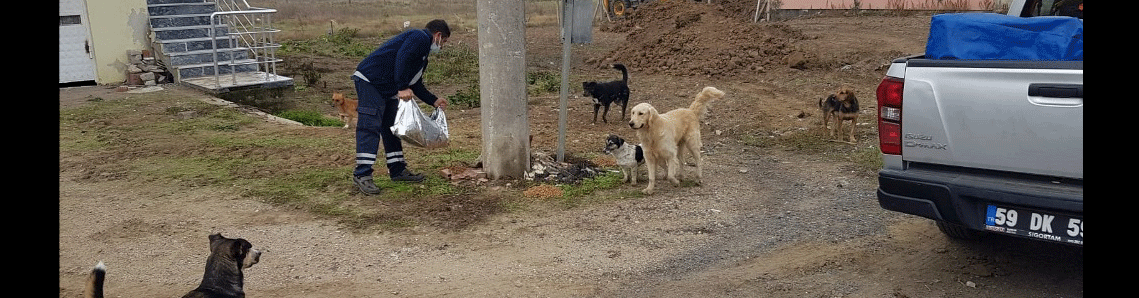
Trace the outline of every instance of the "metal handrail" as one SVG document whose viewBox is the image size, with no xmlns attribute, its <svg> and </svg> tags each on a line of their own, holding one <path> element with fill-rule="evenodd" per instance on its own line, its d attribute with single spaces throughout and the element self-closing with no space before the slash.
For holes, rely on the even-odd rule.
<svg viewBox="0 0 1139 298">
<path fill-rule="evenodd" d="M 281 31 L 277 29 L 273 29 L 271 23 L 271 15 L 277 12 L 276 9 L 252 7 L 242 0 L 243 7 L 232 1 L 217 1 L 219 10 L 224 8 L 229 10 L 210 13 L 210 20 L 211 24 L 210 33 L 213 45 L 215 83 L 220 87 L 220 66 L 218 61 L 217 32 L 217 26 L 224 24 L 232 30 L 227 33 L 231 47 L 237 47 L 238 39 L 253 54 L 253 61 L 238 63 L 234 54 L 229 55 L 231 59 L 229 65 L 233 83 L 237 84 L 236 65 L 242 65 L 257 64 L 264 69 L 266 82 L 270 79 L 270 75 L 276 77 L 276 62 L 284 61 L 275 57 L 275 52 L 281 45 L 274 42 L 273 34 Z"/>
</svg>

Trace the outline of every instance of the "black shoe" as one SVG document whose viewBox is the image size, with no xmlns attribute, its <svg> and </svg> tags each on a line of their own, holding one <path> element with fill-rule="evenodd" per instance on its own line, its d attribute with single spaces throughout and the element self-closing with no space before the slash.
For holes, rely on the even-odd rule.
<svg viewBox="0 0 1139 298">
<path fill-rule="evenodd" d="M 392 175 L 391 178 L 392 181 L 413 182 L 420 182 L 424 180 L 425 176 L 421 174 L 417 174 L 413 173 L 406 169 L 405 169 L 397 175 Z"/>
<path fill-rule="evenodd" d="M 351 180 L 357 187 L 360 191 L 366 194 L 371 195 L 381 194 L 381 189 L 374 184 L 372 176 L 359 176 L 361 177 L 352 176 Z"/>
</svg>

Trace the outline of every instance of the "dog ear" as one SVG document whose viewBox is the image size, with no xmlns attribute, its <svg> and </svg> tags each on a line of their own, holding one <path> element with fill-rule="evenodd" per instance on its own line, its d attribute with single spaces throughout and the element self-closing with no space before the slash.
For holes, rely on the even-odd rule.
<svg viewBox="0 0 1139 298">
<path fill-rule="evenodd" d="M 243 256 L 248 253 L 251 248 L 252 248 L 252 244 L 244 239 L 238 238 L 231 242 L 231 249 L 235 256 Z"/>
</svg>

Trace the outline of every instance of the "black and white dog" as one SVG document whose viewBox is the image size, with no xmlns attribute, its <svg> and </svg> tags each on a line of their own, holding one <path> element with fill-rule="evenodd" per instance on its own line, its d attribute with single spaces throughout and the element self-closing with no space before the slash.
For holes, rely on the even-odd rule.
<svg viewBox="0 0 1139 298">
<path fill-rule="evenodd" d="M 630 93 L 628 86 L 628 75 L 626 67 L 622 64 L 614 64 L 613 68 L 620 70 L 622 73 L 622 80 L 605 82 L 583 82 L 583 96 L 588 96 L 593 98 L 594 104 L 594 117 L 592 123 L 596 123 L 599 107 L 604 106 L 604 112 L 602 115 L 603 122 L 607 123 L 607 114 L 612 103 L 617 103 L 621 105 L 622 119 L 626 116 L 627 105 Z"/>
<path fill-rule="evenodd" d="M 611 134 L 607 138 L 606 145 L 603 152 L 614 156 L 617 164 L 620 168 L 623 175 L 623 181 L 629 181 L 635 185 L 638 173 L 638 166 L 644 163 L 644 156 L 641 146 L 628 143 L 623 139 L 616 135 Z"/>
<path fill-rule="evenodd" d="M 241 238 L 225 238 L 220 233 L 209 235 L 210 254 L 206 262 L 205 270 L 200 286 L 181 297 L 186 298 L 232 298 L 245 297 L 243 289 L 243 270 L 250 267 L 259 262 L 260 251 L 253 248 L 250 242 Z M 92 271 L 84 294 L 84 298 L 103 298 L 103 285 L 106 274 L 106 266 L 100 261 Z"/>
</svg>

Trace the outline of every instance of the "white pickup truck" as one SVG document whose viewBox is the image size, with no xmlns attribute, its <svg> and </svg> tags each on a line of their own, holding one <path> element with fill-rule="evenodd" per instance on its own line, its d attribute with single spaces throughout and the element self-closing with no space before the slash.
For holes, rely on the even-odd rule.
<svg viewBox="0 0 1139 298">
<path fill-rule="evenodd" d="M 941 231 L 951 237 L 969 239 L 990 232 L 1083 246 L 1083 121 L 1082 1 L 1048 0 L 1015 0 L 1007 14 L 974 13 L 967 17 L 991 15 L 1016 21 L 1076 21 L 1078 26 L 1078 59 L 1069 59 L 1073 50 L 1037 45 L 1020 48 L 1021 54 L 1037 55 L 1041 51 L 1065 52 L 1046 57 L 1067 56 L 1063 58 L 989 58 L 931 56 L 931 43 L 940 42 L 937 30 L 951 30 L 945 34 L 961 33 L 961 27 L 938 28 L 939 15 L 934 16 L 929 43 L 925 54 L 895 59 L 877 89 L 878 125 L 883 166 L 879 173 L 878 202 L 885 209 L 933 219 Z M 978 47 L 1003 56 L 1008 48 L 992 44 L 983 44 Z M 974 42 L 972 36 L 947 44 Z M 1025 40 L 1014 40 L 1012 47 L 1024 46 Z"/>
</svg>

